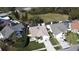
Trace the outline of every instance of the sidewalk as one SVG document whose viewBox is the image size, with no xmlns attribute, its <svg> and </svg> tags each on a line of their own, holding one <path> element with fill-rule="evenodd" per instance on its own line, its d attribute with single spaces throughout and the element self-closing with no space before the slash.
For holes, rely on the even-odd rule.
<svg viewBox="0 0 79 59">
<path fill-rule="evenodd" d="M 51 43 L 49 39 L 45 39 L 44 44 L 48 52 L 49 51 L 55 51 L 55 49 L 53 45 Z"/>
<path fill-rule="evenodd" d="M 39 48 L 41 49 L 31 50 L 34 51 L 38 51 L 46 49 L 47 48 Z"/>
</svg>

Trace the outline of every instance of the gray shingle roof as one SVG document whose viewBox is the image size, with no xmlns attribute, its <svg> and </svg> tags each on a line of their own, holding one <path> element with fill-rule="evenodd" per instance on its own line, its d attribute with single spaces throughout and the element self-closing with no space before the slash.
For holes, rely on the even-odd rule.
<svg viewBox="0 0 79 59">
<path fill-rule="evenodd" d="M 5 26 L 2 30 L 1 32 L 4 37 L 5 38 L 7 38 L 15 31 L 8 26 Z"/>
<path fill-rule="evenodd" d="M 12 27 L 13 30 L 18 31 L 22 29 L 23 27 L 24 29 L 24 25 L 21 23 L 19 24 L 18 24 Z"/>
<path fill-rule="evenodd" d="M 52 30 L 55 35 L 59 34 L 59 33 L 67 31 L 67 26 L 63 23 L 59 23 L 55 24 L 51 24 L 50 26 Z"/>
</svg>

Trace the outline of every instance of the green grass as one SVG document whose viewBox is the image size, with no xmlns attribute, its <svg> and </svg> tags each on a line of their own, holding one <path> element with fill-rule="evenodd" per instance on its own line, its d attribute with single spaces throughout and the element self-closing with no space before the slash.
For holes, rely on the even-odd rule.
<svg viewBox="0 0 79 59">
<path fill-rule="evenodd" d="M 53 47 L 57 50 L 61 49 L 61 46 Z"/>
<path fill-rule="evenodd" d="M 50 40 L 53 46 L 54 45 L 58 45 L 60 43 L 57 41 L 58 40 L 54 38 L 50 38 Z"/>
<path fill-rule="evenodd" d="M 57 40 L 57 38 L 56 40 L 51 32 L 49 32 L 50 38 L 50 42 L 51 40 L 52 45 L 58 45 L 59 43 Z"/>
<path fill-rule="evenodd" d="M 79 36 L 75 33 L 69 32 L 66 34 L 66 40 L 71 44 L 77 44 L 79 42 L 76 40 L 79 40 Z"/>
<path fill-rule="evenodd" d="M 11 51 L 30 51 L 38 49 L 43 48 L 45 47 L 43 43 L 38 43 L 34 41 L 33 41 L 31 42 L 30 42 L 28 46 L 24 48 L 20 47 L 12 47 L 8 50 Z M 16 45 L 18 46 L 17 43 Z M 45 49 L 44 51 L 46 51 Z M 19 43 L 19 42 L 18 41 L 18 43 Z"/>
<path fill-rule="evenodd" d="M 38 49 L 43 48 L 45 47 L 43 43 L 38 43 L 34 41 L 33 41 L 31 42 L 30 42 L 28 46 L 24 48 L 17 48 L 18 51 L 30 51 Z"/>
<path fill-rule="evenodd" d="M 48 13 L 49 14 L 45 14 L 33 15 L 28 14 L 28 17 L 29 19 L 34 16 L 38 16 L 42 18 L 43 20 L 44 18 L 44 22 L 55 21 L 62 21 L 67 20 L 69 16 L 68 15 L 60 14 Z"/>
</svg>

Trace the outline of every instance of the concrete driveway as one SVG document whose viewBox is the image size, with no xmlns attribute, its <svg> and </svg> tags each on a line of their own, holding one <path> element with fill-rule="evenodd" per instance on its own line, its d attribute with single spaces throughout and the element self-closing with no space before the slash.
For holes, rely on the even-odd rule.
<svg viewBox="0 0 79 59">
<path fill-rule="evenodd" d="M 49 39 L 45 38 L 43 44 L 44 42 L 45 48 L 46 46 L 47 51 L 55 51 L 55 49 L 53 45 L 51 43 Z"/>
<path fill-rule="evenodd" d="M 69 48 L 65 49 L 61 49 L 61 51 L 79 51 L 79 44 L 75 45 L 74 45 Z"/>
</svg>

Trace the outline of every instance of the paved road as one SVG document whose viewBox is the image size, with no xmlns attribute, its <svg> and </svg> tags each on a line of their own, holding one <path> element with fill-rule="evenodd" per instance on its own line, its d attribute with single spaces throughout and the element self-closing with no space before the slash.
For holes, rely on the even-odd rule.
<svg viewBox="0 0 79 59">
<path fill-rule="evenodd" d="M 74 45 L 69 48 L 65 49 L 61 49 L 60 51 L 79 51 L 79 44 L 75 45 Z"/>
<path fill-rule="evenodd" d="M 59 42 L 63 49 L 70 47 L 69 43 L 65 41 L 63 40 L 65 39 L 57 38 L 58 42 Z"/>
</svg>

